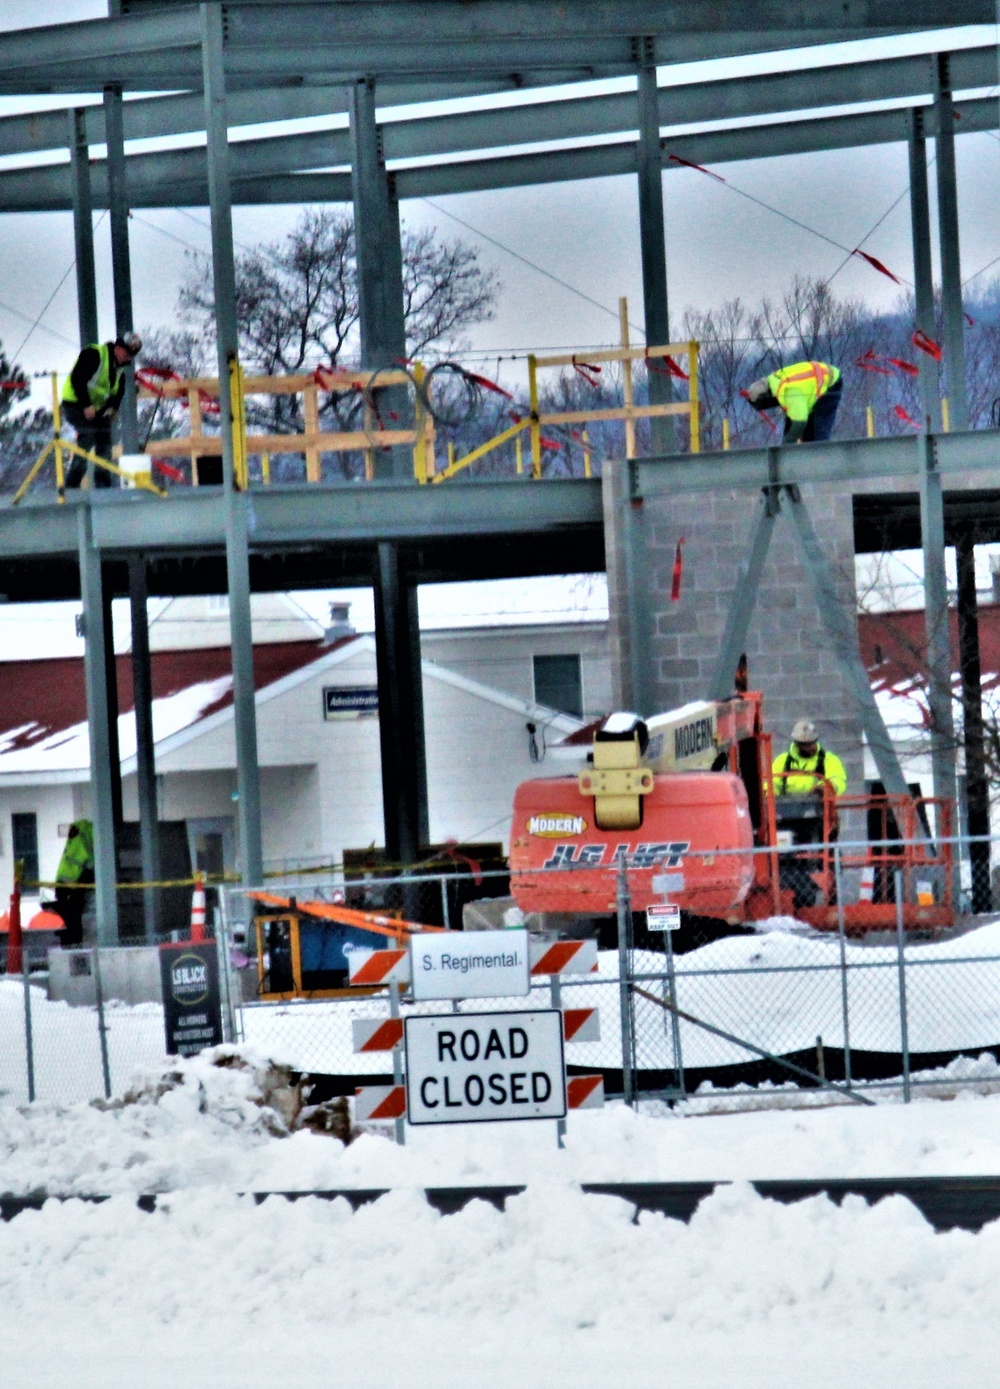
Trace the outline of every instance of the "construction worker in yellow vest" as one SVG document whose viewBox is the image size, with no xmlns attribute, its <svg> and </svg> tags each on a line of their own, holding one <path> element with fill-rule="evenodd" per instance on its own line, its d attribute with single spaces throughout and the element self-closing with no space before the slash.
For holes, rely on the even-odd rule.
<svg viewBox="0 0 1000 1389">
<path fill-rule="evenodd" d="M 56 876 L 55 910 L 65 923 L 62 943 L 67 946 L 82 944 L 82 917 L 87 901 L 87 894 L 82 887 L 94 883 L 94 838 L 92 821 L 81 819 L 70 824 Z"/>
<path fill-rule="evenodd" d="M 63 389 L 61 403 L 63 417 L 75 430 L 79 447 L 110 461 L 112 454 L 112 423 L 121 404 L 125 387 L 125 368 L 135 359 L 142 347 L 141 339 L 135 333 L 127 333 L 112 342 L 88 345 L 80 353 Z M 66 487 L 79 487 L 86 473 L 87 462 L 75 455 L 66 475 Z M 100 487 L 111 487 L 113 475 L 110 471 L 95 466 L 94 485 Z"/>
<path fill-rule="evenodd" d="M 780 407 L 785 413 L 784 444 L 828 440 L 831 436 L 842 392 L 842 377 L 838 367 L 816 361 L 804 361 L 782 368 L 750 384 L 746 393 L 750 404 L 759 411 Z"/>
<path fill-rule="evenodd" d="M 775 759 L 772 767 L 775 793 L 779 796 L 822 794 L 823 782 L 828 781 L 836 797 L 845 794 L 847 787 L 847 775 L 843 764 L 837 755 L 820 746 L 816 725 L 806 717 L 797 721 L 793 728 L 790 749 Z"/>
</svg>

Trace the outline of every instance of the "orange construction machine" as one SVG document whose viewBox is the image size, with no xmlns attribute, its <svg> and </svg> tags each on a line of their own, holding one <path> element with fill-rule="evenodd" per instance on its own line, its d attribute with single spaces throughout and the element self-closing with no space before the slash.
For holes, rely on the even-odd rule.
<svg viewBox="0 0 1000 1389">
<path fill-rule="evenodd" d="M 904 925 L 932 930 L 953 924 L 954 877 L 951 853 L 951 806 L 921 798 L 891 795 L 838 797 L 824 780 L 809 797 L 778 797 L 773 786 L 771 736 L 763 727 L 761 693 L 745 691 L 725 700 L 697 702 L 644 721 L 633 714 L 612 714 L 596 728 L 585 768 L 576 775 L 526 781 L 515 792 L 510 858 L 512 895 L 522 911 L 600 916 L 615 910 L 617 864 L 626 858 L 633 910 L 644 911 L 653 903 L 669 900 L 691 915 L 737 925 L 777 915 L 793 915 L 821 929 L 836 929 L 842 912 L 845 928 L 855 933 L 896 926 L 895 873 L 902 872 Z M 868 841 L 861 844 L 847 836 L 840 852 L 842 900 L 838 903 L 833 844 L 848 810 Z M 926 808 L 936 804 L 938 843 L 932 842 Z"/>
</svg>

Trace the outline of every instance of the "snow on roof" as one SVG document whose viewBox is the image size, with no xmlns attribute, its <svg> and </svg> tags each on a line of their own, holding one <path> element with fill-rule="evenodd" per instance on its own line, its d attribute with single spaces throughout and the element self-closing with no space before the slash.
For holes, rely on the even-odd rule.
<svg viewBox="0 0 1000 1389">
<path fill-rule="evenodd" d="M 928 727 L 927 696 L 927 644 L 924 609 L 859 614 L 858 624 L 861 654 L 880 708 L 888 727 L 924 730 Z M 979 608 L 979 642 L 984 696 L 1000 697 L 1000 604 L 982 604 Z M 961 685 L 957 613 L 949 611 L 952 686 L 956 699 L 960 698 Z"/>
<path fill-rule="evenodd" d="M 47 774 L 73 780 L 90 767 L 83 658 L 67 657 L 54 660 L 0 662 L 0 776 Z M 227 646 L 189 650 L 165 650 L 152 653 L 153 717 L 154 740 L 158 743 L 232 706 L 232 654 Z M 254 645 L 255 688 L 258 693 L 355 640 L 347 638 L 330 646 L 315 640 Z M 118 729 L 122 759 L 135 755 L 134 704 L 130 655 L 116 656 L 119 709 Z"/>
</svg>

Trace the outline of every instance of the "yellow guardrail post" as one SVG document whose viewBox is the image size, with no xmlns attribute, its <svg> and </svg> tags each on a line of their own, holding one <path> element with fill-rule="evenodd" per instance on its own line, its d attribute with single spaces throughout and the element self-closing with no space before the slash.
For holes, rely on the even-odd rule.
<svg viewBox="0 0 1000 1389">
<path fill-rule="evenodd" d="M 261 456 L 262 474 L 262 478 L 264 485 L 270 485 L 270 453 L 264 452 Z"/>
<path fill-rule="evenodd" d="M 248 466 L 246 418 L 243 369 L 235 352 L 229 359 L 229 377 L 230 403 L 233 425 L 233 465 L 235 486 L 242 491 L 248 488 Z"/>
<path fill-rule="evenodd" d="M 589 432 L 586 428 L 582 431 L 583 446 L 584 474 L 587 479 L 592 478 L 591 452 L 590 449 Z"/>
<path fill-rule="evenodd" d="M 415 439 L 413 449 L 415 478 L 418 483 L 427 484 L 429 477 L 427 450 L 427 414 L 422 401 L 421 393 L 426 373 L 422 363 L 415 363 L 413 370 L 413 375 L 416 386 L 414 409 L 414 421 Z"/>
<path fill-rule="evenodd" d="M 946 433 L 950 432 L 950 408 L 948 398 L 944 397 L 941 401 L 942 431 Z"/>
<path fill-rule="evenodd" d="M 867 404 L 866 409 L 866 430 L 868 438 L 875 438 L 875 426 L 873 406 Z"/>
<path fill-rule="evenodd" d="M 515 460 L 516 474 L 519 476 L 523 475 L 523 460 L 522 439 L 519 433 L 515 439 Z"/>
<path fill-rule="evenodd" d="M 537 362 L 535 354 L 529 354 L 528 359 L 529 389 L 529 404 L 531 429 L 532 477 L 541 478 L 541 441 L 539 415 L 539 404 L 537 374 Z"/>
<path fill-rule="evenodd" d="M 634 405 L 632 362 L 629 352 L 630 340 L 627 297 L 622 296 L 619 301 L 620 338 L 622 351 L 623 397 L 625 412 L 625 430 L 626 458 L 631 459 L 636 458 L 636 436 L 635 421 L 632 412 Z"/>
<path fill-rule="evenodd" d="M 58 375 L 54 370 L 51 374 L 52 396 L 53 434 L 57 495 L 58 503 L 65 503 L 65 484 L 63 450 L 61 436 L 61 410 L 58 386 Z"/>
<path fill-rule="evenodd" d="M 730 422 L 727 415 L 722 418 L 722 449 L 727 452 L 730 448 Z"/>
<path fill-rule="evenodd" d="M 698 350 L 699 344 L 692 339 L 688 344 L 689 376 L 690 445 L 690 452 L 695 453 L 700 452 L 700 407 L 698 361 Z"/>
</svg>

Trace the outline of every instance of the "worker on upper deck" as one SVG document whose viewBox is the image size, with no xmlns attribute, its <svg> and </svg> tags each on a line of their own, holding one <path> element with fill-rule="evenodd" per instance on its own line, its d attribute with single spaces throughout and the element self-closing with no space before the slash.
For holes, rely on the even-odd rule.
<svg viewBox="0 0 1000 1389">
<path fill-rule="evenodd" d="M 831 436 L 842 393 L 842 378 L 839 368 L 822 362 L 804 361 L 782 368 L 751 384 L 746 393 L 749 403 L 759 411 L 779 407 L 785 412 L 784 444 L 828 440 Z"/>
<path fill-rule="evenodd" d="M 126 333 L 112 342 L 88 345 L 81 351 L 63 388 L 61 404 L 63 417 L 74 427 L 80 447 L 110 461 L 112 454 L 111 425 L 120 406 L 125 390 L 125 368 L 135 359 L 142 347 L 141 339 L 134 333 Z M 86 473 L 87 462 L 75 455 L 66 475 L 66 487 L 79 487 Z M 100 487 L 110 487 L 113 475 L 110 471 L 95 467 L 94 485 Z"/>
<path fill-rule="evenodd" d="M 792 741 L 788 751 L 779 755 L 773 762 L 774 790 L 778 796 L 816 794 L 822 797 L 824 781 L 829 783 L 836 797 L 845 794 L 847 787 L 846 771 L 840 757 L 820 746 L 816 726 L 810 719 L 802 718 L 797 721 L 792 730 Z"/>
</svg>

